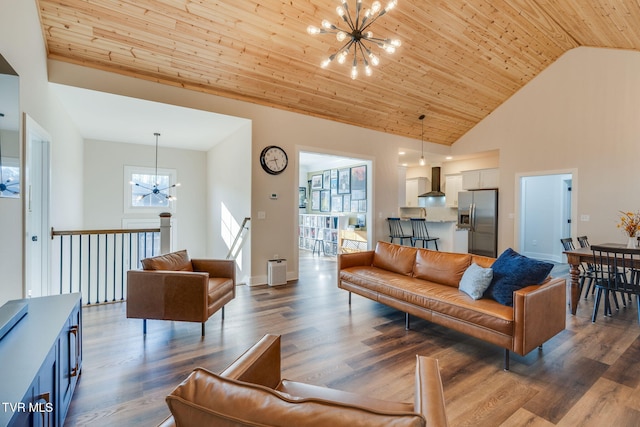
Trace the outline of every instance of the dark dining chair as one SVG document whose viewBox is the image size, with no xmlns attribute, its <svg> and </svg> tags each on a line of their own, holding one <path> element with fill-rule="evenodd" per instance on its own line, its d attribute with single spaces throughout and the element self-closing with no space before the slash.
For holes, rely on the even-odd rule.
<svg viewBox="0 0 640 427">
<path fill-rule="evenodd" d="M 589 248 L 590 246 L 589 241 L 588 243 L 588 238 L 585 234 L 585 236 L 578 236 L 577 239 L 579 244 L 581 248 Z"/>
<path fill-rule="evenodd" d="M 435 246 L 435 250 L 439 250 L 438 247 L 438 242 L 439 238 L 435 237 L 430 237 L 426 223 L 426 219 L 422 218 L 411 218 L 412 233 L 413 233 L 411 238 L 412 246 L 416 246 L 415 245 L 417 241 L 422 241 L 422 248 L 428 248 L 428 243 L 433 242 Z"/>
<path fill-rule="evenodd" d="M 563 246 L 563 248 L 565 251 L 574 250 L 575 248 L 573 241 L 574 240 L 570 237 L 568 238 L 562 238 L 560 239 L 561 243 Z"/>
<path fill-rule="evenodd" d="M 412 242 L 412 235 L 406 234 L 402 228 L 401 222 L 400 218 L 391 217 L 387 219 L 389 225 L 390 233 L 389 235 L 391 243 L 393 243 L 395 239 L 399 239 L 401 245 L 404 244 L 404 240 L 406 239 Z"/>
<path fill-rule="evenodd" d="M 592 318 L 592 322 L 595 322 L 600 303 L 604 296 L 604 316 L 612 315 L 610 296 L 614 299 L 617 311 L 619 308 L 616 295 L 620 294 L 625 306 L 627 296 L 630 300 L 635 294 L 638 311 L 638 321 L 640 325 L 640 249 L 593 245 L 591 247 L 596 265 L 595 278 L 596 296 Z"/>
<path fill-rule="evenodd" d="M 586 299 L 589 289 L 592 289 L 592 294 L 595 290 L 593 284 L 595 276 L 594 273 L 594 268 L 590 267 L 587 263 L 582 263 L 579 267 L 579 290 L 581 295 L 584 288 L 585 283 L 587 284 L 587 288 L 584 294 Z M 575 246 L 572 238 L 561 238 L 560 240 L 564 250 L 567 251 L 574 250 Z"/>
<path fill-rule="evenodd" d="M 584 273 L 587 278 L 583 279 L 584 283 L 588 283 L 584 293 L 585 300 L 588 296 L 590 290 L 592 295 L 595 293 L 595 288 L 593 285 L 593 280 L 595 277 L 595 271 L 596 265 L 590 262 L 582 263 Z M 578 236 L 577 240 L 581 248 L 589 248 L 590 246 L 587 235 L 582 236 Z M 589 278 L 588 282 L 584 281 Z M 581 287 L 582 290 L 582 284 Z"/>
</svg>

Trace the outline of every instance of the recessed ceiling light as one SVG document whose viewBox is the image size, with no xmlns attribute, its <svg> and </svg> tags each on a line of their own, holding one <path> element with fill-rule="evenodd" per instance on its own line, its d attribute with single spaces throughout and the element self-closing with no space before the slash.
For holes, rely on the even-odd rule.
<svg viewBox="0 0 640 427">
<path fill-rule="evenodd" d="M 451 156 L 446 156 L 445 160 L 446 159 L 447 160 L 451 160 L 454 158 Z"/>
<path fill-rule="evenodd" d="M 406 153 L 403 151 L 401 151 L 397 154 L 401 155 L 405 155 Z"/>
<path fill-rule="evenodd" d="M 407 163 L 402 163 L 401 165 L 405 167 L 409 166 L 408 165 Z"/>
</svg>

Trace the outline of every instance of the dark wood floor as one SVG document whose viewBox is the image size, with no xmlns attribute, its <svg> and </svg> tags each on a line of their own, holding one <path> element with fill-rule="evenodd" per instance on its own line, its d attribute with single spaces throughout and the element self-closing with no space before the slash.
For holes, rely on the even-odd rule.
<svg viewBox="0 0 640 427">
<path fill-rule="evenodd" d="M 282 334 L 283 340 L 283 369 L 285 377 L 386 399 L 412 401 L 415 354 L 439 358 L 449 419 L 452 426 L 640 426 L 640 329 L 635 308 L 624 309 L 610 318 L 599 317 L 596 323 L 589 321 L 594 299 L 580 300 L 578 316 L 567 315 L 567 329 L 544 345 L 543 351 L 536 350 L 524 357 L 512 355 L 510 372 L 502 371 L 503 349 L 415 318 L 410 331 L 405 331 L 403 313 L 358 296 L 348 305 L 346 292 L 336 287 L 334 259 L 321 257 L 302 257 L 300 281 L 279 287 L 238 287 L 236 299 L 227 305 L 225 321 L 218 312 L 207 323 L 207 336 L 201 339 L 199 323 L 148 321 L 148 335 L 142 336 L 142 321 L 125 318 L 125 303 L 84 308 L 84 363 L 82 373 L 65 426 L 120 426 L 157 425 L 170 413 L 163 399 L 196 366 L 218 372 L 266 333 Z"/>
</svg>

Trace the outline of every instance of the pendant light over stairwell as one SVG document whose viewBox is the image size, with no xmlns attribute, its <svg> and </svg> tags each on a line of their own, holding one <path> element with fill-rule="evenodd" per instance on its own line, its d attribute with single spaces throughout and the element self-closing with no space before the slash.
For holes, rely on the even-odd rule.
<svg viewBox="0 0 640 427">
<path fill-rule="evenodd" d="M 421 155 L 419 163 L 420 166 L 425 166 L 424 149 L 424 123 L 425 115 L 423 114 L 419 116 L 419 120 L 420 120 L 422 124 L 421 141 Z"/>
<path fill-rule="evenodd" d="M 155 139 L 155 173 L 152 187 L 149 187 L 143 184 L 130 181 L 130 184 L 135 187 L 139 187 L 149 192 L 142 194 L 137 197 L 136 201 L 141 201 L 146 198 L 156 198 L 160 200 L 165 200 L 170 202 L 176 200 L 176 197 L 165 192 L 167 190 L 180 186 L 180 184 L 178 183 L 161 188 L 160 187 L 158 172 L 158 139 L 161 133 L 154 133 Z"/>
</svg>

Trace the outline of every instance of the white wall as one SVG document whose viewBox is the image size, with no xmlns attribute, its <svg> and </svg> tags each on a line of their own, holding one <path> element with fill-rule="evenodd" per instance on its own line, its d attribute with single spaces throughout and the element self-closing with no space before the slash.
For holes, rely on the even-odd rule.
<svg viewBox="0 0 640 427">
<path fill-rule="evenodd" d="M 207 153 L 207 182 L 208 194 L 206 207 L 208 238 L 207 256 L 215 258 L 225 258 L 245 217 L 252 217 L 248 225 L 249 230 L 242 246 L 242 250 L 238 253 L 236 279 L 237 283 L 249 283 L 251 273 L 251 258 L 252 234 L 256 218 L 252 216 L 251 201 L 252 180 L 251 167 L 251 123 L 247 120 L 247 124 L 224 141 L 218 144 Z"/>
<path fill-rule="evenodd" d="M 84 181 L 84 227 L 88 229 L 123 228 L 122 219 L 158 219 L 158 213 L 125 213 L 124 208 L 124 166 L 137 166 L 155 168 L 155 146 L 87 140 L 84 145 L 84 162 L 85 166 Z M 202 257 L 206 255 L 207 228 L 206 201 L 206 156 L 204 152 L 163 147 L 160 145 L 158 151 L 158 169 L 173 169 L 177 170 L 177 181 L 182 185 L 174 190 L 177 198 L 173 218 L 178 229 L 178 241 L 173 243 L 174 250 L 187 249 L 191 257 Z"/>
<path fill-rule="evenodd" d="M 590 243 L 627 241 L 616 228 L 617 210 L 639 210 L 637 162 L 640 154 L 640 52 L 590 48 L 578 48 L 569 51 L 454 144 L 452 155 L 497 149 L 500 153 L 500 167 L 499 248 L 503 250 L 513 245 L 515 240 L 514 219 L 508 215 L 516 212 L 516 173 L 577 169 L 573 182 L 573 195 L 577 200 L 577 208 L 573 213 L 578 235 L 588 235 Z M 589 215 L 589 221 L 579 221 L 581 215 Z"/>
<path fill-rule="evenodd" d="M 49 86 L 47 78 L 46 54 L 35 0 L 0 0 L 0 52 L 20 77 L 20 111 L 28 114 L 52 136 L 51 153 L 53 166 L 51 172 L 52 196 L 55 201 L 51 214 L 51 224 L 59 228 L 82 227 L 82 139 Z M 0 270 L 2 274 L 0 285 L 0 305 L 9 299 L 22 298 L 23 292 L 22 252 L 23 253 L 21 209 L 14 209 L 3 223 L 3 228 L 13 230 L 12 234 L 5 240 L 3 235 L 3 245 L 12 249 L 0 257 Z"/>
</svg>

